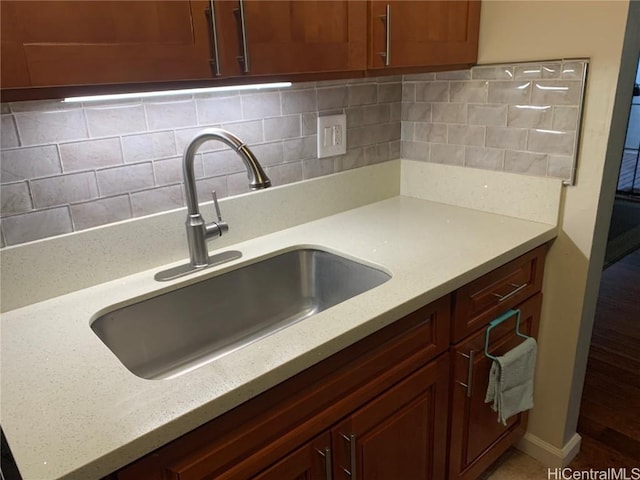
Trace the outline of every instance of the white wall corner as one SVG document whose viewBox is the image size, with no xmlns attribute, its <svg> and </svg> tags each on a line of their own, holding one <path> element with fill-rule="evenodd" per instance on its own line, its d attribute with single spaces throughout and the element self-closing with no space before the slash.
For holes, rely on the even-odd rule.
<svg viewBox="0 0 640 480">
<path fill-rule="evenodd" d="M 521 440 L 515 445 L 519 450 L 537 460 L 537 461 L 550 468 L 565 468 L 575 457 L 579 453 L 582 439 L 580 435 L 576 433 L 569 439 L 562 448 L 555 447 L 536 436 L 527 432 Z"/>
</svg>

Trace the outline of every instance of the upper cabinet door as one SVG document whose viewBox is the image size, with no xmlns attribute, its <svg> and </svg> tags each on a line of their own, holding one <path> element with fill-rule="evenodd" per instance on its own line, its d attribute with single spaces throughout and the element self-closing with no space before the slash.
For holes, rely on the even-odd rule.
<svg viewBox="0 0 640 480">
<path fill-rule="evenodd" d="M 363 70 L 366 68 L 366 3 L 362 1 L 322 1 L 302 0 L 288 1 L 239 0 L 233 1 L 216 1 L 215 8 L 218 21 L 223 70 L 224 75 L 272 75 Z"/>
<path fill-rule="evenodd" d="M 3 0 L 1 4 L 2 24 L 2 88 L 164 81 L 211 78 L 212 74 L 210 62 L 212 45 L 211 26 L 207 1 L 44 1 L 32 2 Z"/>
<path fill-rule="evenodd" d="M 393 0 L 385 1 L 369 0 L 369 38 L 368 69 L 374 69 L 430 66 L 463 65 L 475 63 L 477 59 L 480 7 L 479 0 L 461 1 L 415 1 Z"/>
</svg>

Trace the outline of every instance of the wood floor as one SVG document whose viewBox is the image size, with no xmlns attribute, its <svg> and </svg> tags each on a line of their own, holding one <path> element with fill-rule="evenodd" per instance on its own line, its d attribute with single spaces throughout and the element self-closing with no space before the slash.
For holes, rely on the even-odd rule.
<svg viewBox="0 0 640 480">
<path fill-rule="evenodd" d="M 581 451 L 569 467 L 576 469 L 631 468 L 640 466 L 640 249 L 608 268 L 603 272 L 590 350 L 578 428 L 582 441 Z"/>
</svg>

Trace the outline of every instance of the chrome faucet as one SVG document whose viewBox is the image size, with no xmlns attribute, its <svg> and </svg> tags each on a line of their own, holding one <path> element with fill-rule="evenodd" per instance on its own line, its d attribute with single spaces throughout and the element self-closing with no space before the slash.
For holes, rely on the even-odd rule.
<svg viewBox="0 0 640 480">
<path fill-rule="evenodd" d="M 247 170 L 250 189 L 255 190 L 269 187 L 271 183 L 255 156 L 251 151 L 242 141 L 226 130 L 215 128 L 210 128 L 199 132 L 190 142 L 186 148 L 183 157 L 183 171 L 188 213 L 186 222 L 187 238 L 191 264 L 178 267 L 156 274 L 156 280 L 169 280 L 206 267 L 214 265 L 240 257 L 240 253 L 235 251 L 225 252 L 214 257 L 209 257 L 206 241 L 209 237 L 220 236 L 229 229 L 228 224 L 222 220 L 215 190 L 212 193 L 218 220 L 207 224 L 200 213 L 197 195 L 194 168 L 194 159 L 198 149 L 205 142 L 209 140 L 219 140 L 233 149 L 241 158 Z"/>
</svg>

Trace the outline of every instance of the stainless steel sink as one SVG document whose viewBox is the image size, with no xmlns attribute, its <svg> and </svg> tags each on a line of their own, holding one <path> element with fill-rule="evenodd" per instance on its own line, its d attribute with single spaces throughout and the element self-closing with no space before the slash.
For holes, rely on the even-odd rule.
<svg viewBox="0 0 640 480">
<path fill-rule="evenodd" d="M 91 328 L 127 369 L 139 377 L 150 379 L 166 379 L 182 374 L 375 287 L 391 279 L 390 275 L 382 271 L 322 250 L 306 248 L 287 252 L 190 285 L 104 314 L 92 321 Z"/>
</svg>

